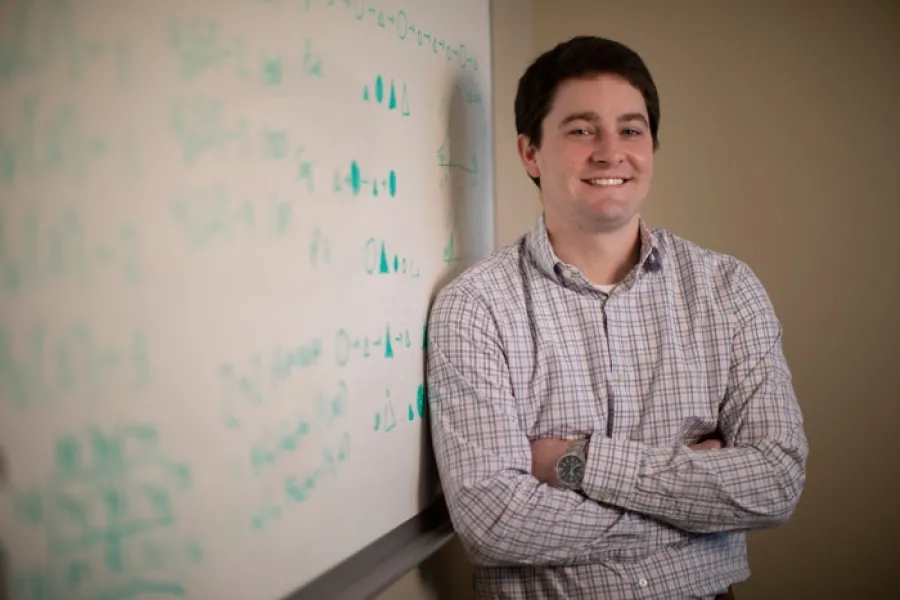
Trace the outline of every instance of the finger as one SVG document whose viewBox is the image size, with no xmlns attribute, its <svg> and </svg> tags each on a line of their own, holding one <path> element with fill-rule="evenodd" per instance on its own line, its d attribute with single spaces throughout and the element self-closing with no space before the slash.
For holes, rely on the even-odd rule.
<svg viewBox="0 0 900 600">
<path fill-rule="evenodd" d="M 711 439 L 703 442 L 691 445 L 691 449 L 696 450 L 703 450 L 718 449 L 722 448 L 722 444 L 721 440 L 715 439 Z"/>
</svg>

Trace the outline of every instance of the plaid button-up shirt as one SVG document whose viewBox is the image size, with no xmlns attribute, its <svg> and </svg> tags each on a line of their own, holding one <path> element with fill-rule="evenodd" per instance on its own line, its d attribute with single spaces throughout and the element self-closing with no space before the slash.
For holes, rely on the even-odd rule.
<svg viewBox="0 0 900 600">
<path fill-rule="evenodd" d="M 434 450 L 453 524 L 474 565 L 477 598 L 532 599 L 546 598 L 655 599 L 711 598 L 749 575 L 744 531 L 778 525 L 791 516 L 803 489 L 808 448 L 802 418 L 781 346 L 782 330 L 764 288 L 746 263 L 699 247 L 669 232 L 642 224 L 639 264 L 608 294 L 591 285 L 578 270 L 555 257 L 541 216 L 528 234 L 467 270 L 439 292 L 430 314 L 427 374 Z M 584 481 L 580 493 L 540 484 L 531 474 L 530 440 L 538 438 L 590 438 Z M 722 450 L 695 451 L 687 446 L 715 433 L 725 441 Z"/>
</svg>

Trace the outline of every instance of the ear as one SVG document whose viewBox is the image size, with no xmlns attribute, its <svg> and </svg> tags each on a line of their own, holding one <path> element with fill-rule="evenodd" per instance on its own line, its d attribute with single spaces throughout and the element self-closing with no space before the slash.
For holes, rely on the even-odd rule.
<svg viewBox="0 0 900 600">
<path fill-rule="evenodd" d="M 537 159 L 537 155 L 538 149 L 533 146 L 529 138 L 523 134 L 519 134 L 517 138 L 517 147 L 519 156 L 529 176 L 539 178 L 540 176 L 540 168 Z"/>
</svg>

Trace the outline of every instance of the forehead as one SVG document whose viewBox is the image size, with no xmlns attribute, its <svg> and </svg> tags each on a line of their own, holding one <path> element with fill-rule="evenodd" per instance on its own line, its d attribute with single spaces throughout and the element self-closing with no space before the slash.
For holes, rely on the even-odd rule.
<svg viewBox="0 0 900 600">
<path fill-rule="evenodd" d="M 617 75 L 609 74 L 600 74 L 591 76 L 566 80 L 558 86 L 548 117 L 565 118 L 569 113 L 590 111 L 602 116 L 616 116 L 622 113 L 634 113 L 647 114 L 646 104 L 640 91 L 627 80 Z"/>
</svg>

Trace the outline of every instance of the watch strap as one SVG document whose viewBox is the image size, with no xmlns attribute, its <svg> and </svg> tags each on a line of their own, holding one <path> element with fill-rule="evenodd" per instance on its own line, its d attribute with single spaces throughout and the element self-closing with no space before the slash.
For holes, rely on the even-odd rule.
<svg viewBox="0 0 900 600">
<path fill-rule="evenodd" d="M 566 454 L 576 454 L 582 457 L 582 458 L 586 458 L 586 450 L 588 443 L 588 439 L 578 439 L 574 440 L 569 450 Z"/>
</svg>

